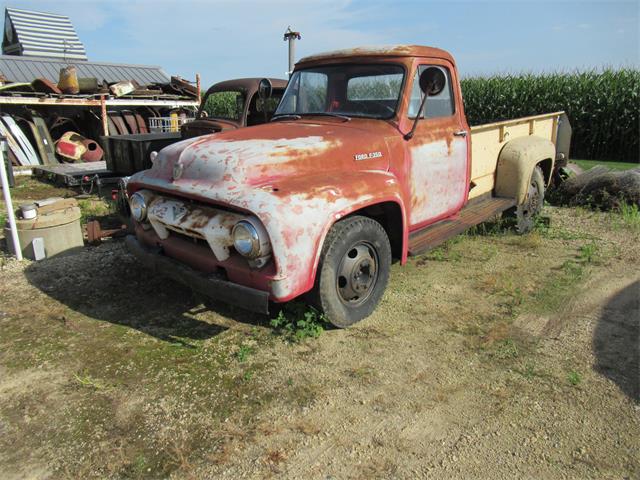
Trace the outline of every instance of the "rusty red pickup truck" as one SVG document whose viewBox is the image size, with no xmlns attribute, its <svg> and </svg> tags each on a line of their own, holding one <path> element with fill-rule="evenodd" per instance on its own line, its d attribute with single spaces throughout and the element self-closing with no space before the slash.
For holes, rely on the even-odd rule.
<svg viewBox="0 0 640 480">
<path fill-rule="evenodd" d="M 352 49 L 305 57 L 297 63 L 273 118 L 266 124 L 188 139 L 166 147 L 154 156 L 152 168 L 132 176 L 128 186 L 135 233 L 125 240 L 130 251 L 155 272 L 170 276 L 211 297 L 259 312 L 268 313 L 270 304 L 286 302 L 304 295 L 337 327 L 346 327 L 372 314 L 387 285 L 393 259 L 405 263 L 409 255 L 421 254 L 468 228 L 508 210 L 515 213 L 519 230 L 527 232 L 542 207 L 545 191 L 554 173 L 554 163 L 569 156 L 570 125 L 562 111 L 472 127 L 467 124 L 455 61 L 448 52 L 432 47 L 399 45 L 393 47 Z"/>
</svg>

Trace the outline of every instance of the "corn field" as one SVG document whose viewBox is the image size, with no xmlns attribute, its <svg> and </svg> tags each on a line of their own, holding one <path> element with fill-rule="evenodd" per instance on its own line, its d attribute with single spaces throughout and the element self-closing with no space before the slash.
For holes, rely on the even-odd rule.
<svg viewBox="0 0 640 480">
<path fill-rule="evenodd" d="M 535 75 L 531 74 L 468 78 L 461 80 L 466 114 L 470 125 L 478 124 L 562 110 L 567 111 L 573 130 L 571 158 L 638 162 L 640 157 L 640 71 L 632 69 L 606 69 L 599 71 L 592 71 Z"/>
</svg>

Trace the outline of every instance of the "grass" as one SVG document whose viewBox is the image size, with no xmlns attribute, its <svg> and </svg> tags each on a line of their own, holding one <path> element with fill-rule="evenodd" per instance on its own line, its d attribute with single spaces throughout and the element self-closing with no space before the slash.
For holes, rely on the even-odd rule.
<svg viewBox="0 0 640 480">
<path fill-rule="evenodd" d="M 522 368 L 515 368 L 514 371 L 519 374 L 523 376 L 526 380 L 531 381 L 537 378 L 540 379 L 545 379 L 549 377 L 549 374 L 544 371 L 537 368 L 534 363 L 526 362 Z"/>
<path fill-rule="evenodd" d="M 520 313 L 551 311 L 559 315 L 591 269 L 601 264 L 609 244 L 581 231 L 610 213 L 581 217 L 572 209 L 550 209 L 551 222 L 541 222 L 533 235 L 519 236 L 508 230 L 488 228 L 483 234 L 460 236 L 442 252 L 444 261 L 454 253 L 459 262 L 433 261 L 424 269 L 412 262 L 406 267 L 393 266 L 393 279 L 376 315 L 352 329 L 335 331 L 314 341 L 327 327 L 321 314 L 302 303 L 291 303 L 271 322 L 272 330 L 261 320 L 245 313 L 229 319 L 191 305 L 187 291 L 142 271 L 138 276 L 129 264 L 101 262 L 90 281 L 75 291 L 75 280 L 64 280 L 79 269 L 55 270 L 57 277 L 42 290 L 5 281 L 11 277 L 1 271 L 4 299 L 1 338 L 3 368 L 11 375 L 21 372 L 57 371 L 54 381 L 30 384 L 6 406 L 8 429 L 0 447 L 16 444 L 12 462 L 23 462 L 24 452 L 44 446 L 43 460 L 51 465 L 52 476 L 66 478 L 188 478 L 192 467 L 235 461 L 223 459 L 256 440 L 255 433 L 274 406 L 292 416 L 347 385 L 355 391 L 375 391 L 388 382 L 384 361 L 413 357 L 442 349 L 448 358 L 466 356 L 476 369 L 475 352 L 493 379 L 526 383 L 526 389 L 558 381 L 568 390 L 584 381 L 580 373 L 570 369 L 581 364 L 571 358 L 552 366 L 536 353 L 537 345 L 512 325 Z M 417 366 L 407 364 L 407 382 L 416 377 L 416 388 L 441 389 L 430 373 L 411 372 Z M 456 337 L 440 336 L 441 323 L 453 325 Z M 454 367 L 449 377 L 465 380 L 465 370 Z M 300 431 L 315 432 L 317 426 L 293 423 Z M 367 405 L 380 401 L 377 396 L 367 398 Z M 274 334 L 297 345 L 284 345 Z M 50 271 L 41 266 L 35 268 L 43 275 Z M 637 212 L 629 211 L 627 218 L 637 218 Z M 568 225 L 576 234 L 557 225 Z M 56 293 L 69 292 L 56 300 Z M 488 285 L 474 287 L 485 279 Z"/>
<path fill-rule="evenodd" d="M 81 374 L 74 374 L 74 378 L 79 385 L 97 390 L 104 390 L 108 388 L 108 385 L 92 377 L 85 372 Z"/>
<path fill-rule="evenodd" d="M 568 382 L 573 386 L 577 386 L 582 382 L 582 378 L 581 374 L 576 371 L 572 370 L 568 372 L 567 377 Z"/>
<path fill-rule="evenodd" d="M 596 261 L 599 253 L 599 249 L 598 245 L 592 242 L 588 244 L 582 245 L 579 250 L 579 259 L 587 263 L 592 263 Z"/>
<path fill-rule="evenodd" d="M 519 356 L 519 351 L 517 346 L 513 339 L 507 338 L 497 343 L 494 353 L 494 357 L 501 360 L 511 359 L 515 358 Z"/>
<path fill-rule="evenodd" d="M 255 350 L 251 347 L 246 345 L 241 345 L 239 349 L 236 353 L 235 355 L 239 362 L 245 362 L 248 358 L 254 351 Z"/>
<path fill-rule="evenodd" d="M 611 161 L 589 160 L 574 160 L 576 159 L 570 161 L 576 164 L 586 170 L 588 170 L 596 166 L 601 165 L 614 170 L 626 170 L 640 167 L 640 163 L 636 162 L 621 162 Z"/>
<path fill-rule="evenodd" d="M 631 204 L 623 203 L 620 208 L 619 213 L 622 224 L 629 229 L 636 232 L 640 231 L 640 210 L 636 204 Z"/>
<path fill-rule="evenodd" d="M 114 206 L 113 204 L 101 199 L 78 199 L 78 205 L 81 211 L 81 222 L 85 223 L 90 220 L 108 216 L 114 213 Z"/>
</svg>

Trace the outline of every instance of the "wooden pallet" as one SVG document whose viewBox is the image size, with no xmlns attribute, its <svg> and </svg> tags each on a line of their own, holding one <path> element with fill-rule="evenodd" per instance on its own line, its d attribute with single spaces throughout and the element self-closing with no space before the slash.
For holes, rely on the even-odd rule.
<svg viewBox="0 0 640 480">
<path fill-rule="evenodd" d="M 426 252 L 436 247 L 444 242 L 448 239 L 453 237 L 476 225 L 481 223 L 502 212 L 516 205 L 515 200 L 510 198 L 490 197 L 471 200 L 455 217 L 441 221 L 419 230 L 410 233 L 409 238 L 409 255 L 418 255 Z"/>
</svg>

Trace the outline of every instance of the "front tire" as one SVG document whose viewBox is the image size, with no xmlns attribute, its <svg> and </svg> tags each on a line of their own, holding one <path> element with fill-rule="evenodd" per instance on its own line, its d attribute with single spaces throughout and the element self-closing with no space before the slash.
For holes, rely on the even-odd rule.
<svg viewBox="0 0 640 480">
<path fill-rule="evenodd" d="M 383 227 L 373 219 L 361 216 L 353 216 L 336 223 L 331 229 L 323 245 L 318 272 L 315 295 L 318 305 L 330 322 L 337 327 L 342 328 L 348 327 L 369 316 L 378 304 L 388 283 L 391 261 L 391 249 L 388 237 Z"/>
</svg>

